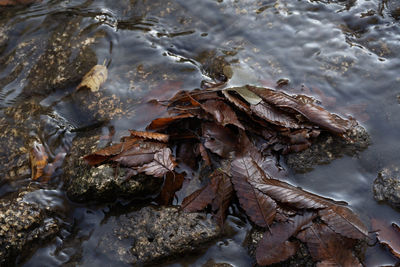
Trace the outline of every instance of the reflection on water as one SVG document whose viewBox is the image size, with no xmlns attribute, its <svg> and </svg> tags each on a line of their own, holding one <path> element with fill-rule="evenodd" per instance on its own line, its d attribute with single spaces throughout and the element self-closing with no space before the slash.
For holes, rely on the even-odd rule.
<svg viewBox="0 0 400 267">
<path fill-rule="evenodd" d="M 251 1 L 215 0 L 198 1 L 192 0 L 104 1 L 44 1 L 25 7 L 0 8 L 0 105 L 3 119 L 1 142 L 0 158 L 5 162 L 24 165 L 22 153 L 32 139 L 41 139 L 53 158 L 62 149 L 68 148 L 75 131 L 91 125 L 113 126 L 119 133 L 131 128 L 143 129 L 150 120 L 158 116 L 159 112 L 145 104 L 150 99 L 166 99 L 179 90 L 199 87 L 205 82 L 227 81 L 233 86 L 249 83 L 264 86 L 273 86 L 278 79 L 289 79 L 288 92 L 302 92 L 318 98 L 327 109 L 345 115 L 350 115 L 361 121 L 371 135 L 373 144 L 364 152 L 354 157 L 344 157 L 305 174 L 293 174 L 292 182 L 319 194 L 348 201 L 366 222 L 371 215 L 399 222 L 397 212 L 387 206 L 379 205 L 373 200 L 371 184 L 379 169 L 388 164 L 400 162 L 398 135 L 400 128 L 398 95 L 400 59 L 399 19 L 400 5 L 394 0 L 349 1 L 283 0 Z M 25 265 L 60 265 L 69 261 L 94 257 L 82 245 L 82 240 L 90 238 L 92 231 L 96 231 L 107 212 L 104 207 L 90 208 L 93 216 L 83 215 L 89 208 L 65 202 L 64 219 L 65 227 L 54 242 L 37 250 Z M 248 224 L 237 230 L 238 234 L 212 246 L 208 251 L 189 260 L 189 264 L 200 265 L 211 259 L 235 263 L 240 266 L 249 261 L 247 253 L 241 246 L 243 233 L 250 228 Z M 74 89 L 84 74 L 95 64 L 101 64 L 106 59 L 110 77 L 96 96 L 73 96 Z M 0 182 L 0 196 L 8 197 L 28 184 L 30 179 L 21 173 L 21 177 Z M 378 247 L 370 248 L 366 260 L 367 265 L 393 263 L 391 256 Z M 61 196 L 60 181 L 56 179 L 48 185 L 36 185 L 46 190 L 60 190 L 58 194 L 43 190 L 44 202 Z M 31 113 L 22 108 L 29 99 L 37 109 Z M 73 231 L 76 236 L 76 243 L 64 242 Z M 240 226 L 232 216 L 232 227 Z M 42 198 L 39 194 L 31 200 Z M 13 116 L 19 112 L 25 116 Z"/>
</svg>

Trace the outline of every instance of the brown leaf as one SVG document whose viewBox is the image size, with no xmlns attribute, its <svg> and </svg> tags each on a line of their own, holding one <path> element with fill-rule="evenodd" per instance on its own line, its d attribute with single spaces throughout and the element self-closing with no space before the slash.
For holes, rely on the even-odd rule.
<svg viewBox="0 0 400 267">
<path fill-rule="evenodd" d="M 247 113 L 251 113 L 250 108 L 250 106 L 246 103 L 237 97 L 229 93 L 230 92 L 226 90 L 222 90 L 222 92 L 226 99 L 237 107 L 238 109 Z"/>
<path fill-rule="evenodd" d="M 349 238 L 358 239 L 362 239 L 368 236 L 368 230 L 363 223 L 349 208 L 338 205 L 333 205 L 329 208 L 318 211 L 321 218 L 332 230 L 341 235 Z"/>
<path fill-rule="evenodd" d="M 82 79 L 81 83 L 77 86 L 76 90 L 78 90 L 85 87 L 89 89 L 93 92 L 94 92 L 98 91 L 100 87 L 106 80 L 108 75 L 108 71 L 106 66 L 102 65 L 95 65 L 89 72 L 85 74 L 85 75 Z"/>
<path fill-rule="evenodd" d="M 316 213 L 306 213 L 303 215 L 298 215 L 289 219 L 288 222 L 276 223 L 265 233 L 263 237 L 260 241 L 256 249 L 256 257 L 258 265 L 268 265 L 280 262 L 285 260 L 296 253 L 297 249 L 297 244 L 287 240 L 294 235 L 304 227 L 304 226 L 308 224 L 316 217 Z"/>
<path fill-rule="evenodd" d="M 48 162 L 48 156 L 43 145 L 35 141 L 30 151 L 29 158 L 30 156 L 31 172 L 31 179 L 34 180 L 38 179 L 40 177 L 44 174 L 44 169 L 46 166 Z"/>
<path fill-rule="evenodd" d="M 152 142 L 146 141 L 138 141 L 135 145 L 124 151 L 110 158 L 109 157 L 109 161 L 118 163 L 123 166 L 128 167 L 138 167 L 153 161 L 155 153 L 166 147 L 167 146 L 163 143 Z"/>
<path fill-rule="evenodd" d="M 191 114 L 187 113 L 182 113 L 184 114 L 177 115 L 172 117 L 158 118 L 152 121 L 146 128 L 148 130 L 159 130 L 167 128 L 169 125 L 177 121 L 179 121 L 183 119 L 188 118 L 195 117 Z"/>
<path fill-rule="evenodd" d="M 295 119 L 284 112 L 275 108 L 269 104 L 263 101 L 255 105 L 251 105 L 251 110 L 254 114 L 272 124 L 285 127 L 288 128 L 297 129 L 302 127 Z"/>
<path fill-rule="evenodd" d="M 250 157 L 245 157 L 243 158 L 239 158 L 233 161 L 231 171 L 233 183 L 241 206 L 246 213 L 254 223 L 262 227 L 268 227 L 272 222 L 275 216 L 277 206 L 274 200 L 253 187 L 249 180 L 262 182 L 265 178 Z"/>
<path fill-rule="evenodd" d="M 230 124 L 234 125 L 241 129 L 245 129 L 243 125 L 239 122 L 235 112 L 233 111 L 231 107 L 222 101 L 218 100 L 208 100 L 201 105 L 204 110 L 209 113 L 214 117 L 217 122 L 223 126 Z"/>
<path fill-rule="evenodd" d="M 372 219 L 371 221 L 373 229 L 378 231 L 377 234 L 377 238 L 380 243 L 388 248 L 393 255 L 399 259 L 400 259 L 400 229 L 398 225 L 394 223 L 392 223 L 391 227 L 384 221 L 377 219 Z"/>
<path fill-rule="evenodd" d="M 140 144 L 144 142 L 143 141 L 139 139 L 135 138 L 125 138 L 124 142 L 100 149 L 93 153 L 88 155 L 86 155 L 83 157 L 86 161 L 89 164 L 93 166 L 96 165 L 103 163 L 110 159 L 114 157 L 114 161 L 115 160 L 119 158 L 114 156 L 120 155 L 124 152 L 129 150 L 134 147 L 136 147 L 136 150 L 140 150 Z M 166 144 L 162 144 L 163 147 Z"/>
<path fill-rule="evenodd" d="M 317 266 L 344 266 L 342 267 L 351 266 L 362 266 L 357 258 L 353 254 L 350 248 L 354 246 L 354 242 L 339 235 L 334 232 L 326 225 L 314 223 L 314 224 L 298 234 L 297 238 L 306 243 L 312 257 L 315 261 L 320 261 Z"/>
<path fill-rule="evenodd" d="M 230 204 L 231 200 L 233 196 L 233 189 L 231 181 L 229 177 L 224 173 L 220 171 L 215 171 L 212 176 L 212 179 L 218 180 L 218 186 L 215 197 L 212 203 L 212 209 L 214 213 L 214 217 L 222 228 L 227 215 L 227 210 Z"/>
<path fill-rule="evenodd" d="M 7 6 L 22 5 L 26 5 L 37 2 L 41 2 L 41 0 L 0 0 L 0 6 Z"/>
<path fill-rule="evenodd" d="M 319 106 L 313 103 L 308 102 L 304 103 L 300 100 L 281 92 L 270 89 L 250 86 L 246 86 L 249 90 L 258 95 L 265 101 L 279 108 L 288 108 L 293 110 L 301 114 L 309 120 L 309 121 L 314 123 L 325 129 L 337 134 L 344 134 L 348 130 L 350 126 L 350 121 L 343 119 L 336 115 L 331 113 Z"/>
<path fill-rule="evenodd" d="M 204 146 L 214 153 L 224 158 L 229 157 L 229 154 L 236 149 L 236 145 L 237 143 L 236 138 L 232 131 L 228 128 L 218 125 L 218 124 L 206 122 L 207 123 L 203 123 L 203 136 L 205 139 Z"/>
<path fill-rule="evenodd" d="M 303 190 L 297 187 L 295 187 L 285 182 L 280 181 L 275 179 L 268 179 L 258 184 L 253 184 L 257 189 L 266 194 L 275 200 L 279 202 L 285 203 L 291 206 L 295 207 L 299 209 L 322 209 L 330 206 L 336 203 L 334 200 L 322 197 Z"/>
<path fill-rule="evenodd" d="M 157 202 L 162 205 L 171 205 L 176 192 L 181 189 L 185 177 L 184 173 L 167 172 L 162 189 L 158 197 L 157 198 Z"/>
<path fill-rule="evenodd" d="M 217 185 L 214 184 L 216 183 L 209 183 L 205 186 L 197 190 L 188 196 L 183 200 L 181 205 L 182 209 L 186 212 L 192 212 L 199 211 L 204 209 L 208 206 L 207 205 L 211 204 L 216 195 Z"/>
<path fill-rule="evenodd" d="M 137 170 L 140 172 L 144 172 L 148 175 L 150 175 L 156 177 L 161 177 L 163 176 L 170 171 L 173 171 L 177 164 L 175 162 L 170 148 L 164 148 L 154 154 L 154 158 L 153 161 L 144 165 Z"/>
<path fill-rule="evenodd" d="M 146 139 L 154 140 L 166 143 L 168 143 L 169 139 L 169 135 L 160 133 L 149 132 L 141 131 L 129 130 L 130 133 L 132 137 L 136 137 Z"/>
<path fill-rule="evenodd" d="M 199 147 L 199 151 L 202 158 L 207 166 L 211 166 L 211 161 L 207 151 L 203 144 L 200 143 L 198 147 Z"/>
</svg>

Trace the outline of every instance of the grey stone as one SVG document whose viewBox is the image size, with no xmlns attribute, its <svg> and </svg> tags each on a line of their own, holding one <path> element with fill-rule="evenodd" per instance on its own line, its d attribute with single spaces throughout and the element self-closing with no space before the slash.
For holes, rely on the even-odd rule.
<svg viewBox="0 0 400 267">
<path fill-rule="evenodd" d="M 71 151 L 65 160 L 63 165 L 65 185 L 64 186 L 68 196 L 75 201 L 79 202 L 90 201 L 104 202 L 113 200 L 117 197 L 127 197 L 131 198 L 138 197 L 142 197 L 154 194 L 158 192 L 163 181 L 162 179 L 140 174 L 132 176 L 129 173 L 130 169 L 121 167 L 116 167 L 106 164 L 95 167 L 90 166 L 82 157 L 99 149 L 100 136 L 96 135 L 90 136 L 94 133 L 89 132 L 81 136 L 76 137 L 72 143 Z"/>
<path fill-rule="evenodd" d="M 31 192 L 24 191 L 15 198 L 11 200 L 0 199 L 0 266 L 13 266 L 16 258 L 23 258 L 28 255 L 43 242 L 52 238 L 59 232 L 60 224 L 59 220 L 50 216 L 55 206 L 51 205 L 45 206 L 32 200 L 32 194 L 39 193 L 35 191 Z"/>
<path fill-rule="evenodd" d="M 199 249 L 219 236 L 221 232 L 217 224 L 209 217 L 202 213 L 185 213 L 181 211 L 176 207 L 165 207 L 161 208 L 149 207 L 145 207 L 138 211 L 133 212 L 116 217 L 111 217 L 98 229 L 91 236 L 99 239 L 94 242 L 87 242 L 95 247 L 85 248 L 95 250 L 95 254 L 100 254 L 106 257 L 111 262 L 119 262 L 124 264 L 143 265 L 148 265 L 167 260 L 179 255 Z"/>
<path fill-rule="evenodd" d="M 378 175 L 374 181 L 373 186 L 374 198 L 378 201 L 385 201 L 390 205 L 396 208 L 400 208 L 400 171 L 399 167 L 393 165 L 383 169 Z"/>
<path fill-rule="evenodd" d="M 312 145 L 306 150 L 296 153 L 289 154 L 286 161 L 289 167 L 296 171 L 301 173 L 309 171 L 313 169 L 315 165 L 322 164 L 327 164 L 337 158 L 347 155 L 352 156 L 367 148 L 371 141 L 367 131 L 361 126 L 358 125 L 353 127 L 348 134 L 348 138 L 346 139 L 327 133 L 322 133 Z"/>
</svg>

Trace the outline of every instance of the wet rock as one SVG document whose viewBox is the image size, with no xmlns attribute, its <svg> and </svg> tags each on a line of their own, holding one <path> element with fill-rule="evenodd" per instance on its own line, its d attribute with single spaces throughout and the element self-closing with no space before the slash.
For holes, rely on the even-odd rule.
<svg viewBox="0 0 400 267">
<path fill-rule="evenodd" d="M 158 192 L 162 183 L 162 179 L 140 174 L 132 177 L 128 177 L 129 169 L 121 167 L 114 168 L 113 166 L 104 164 L 97 167 L 92 167 L 86 163 L 82 156 L 92 153 L 105 145 L 99 146 L 101 143 L 101 135 L 92 135 L 94 132 L 89 132 L 77 137 L 73 141 L 70 153 L 66 158 L 63 167 L 64 172 L 65 188 L 69 197 L 75 201 L 81 202 L 88 201 L 110 201 L 114 200 L 118 197 L 127 197 L 131 198 L 138 197 L 142 197 L 154 194 Z"/>
<path fill-rule="evenodd" d="M 70 138 L 68 131 L 68 123 L 56 113 L 40 105 L 33 99 L 22 104 L 11 107 L 4 108 L 0 113 L 0 171 L 3 175 L 0 177 L 0 181 L 12 181 L 30 178 L 31 172 L 29 158 L 29 152 L 34 141 L 42 143 L 42 140 L 47 140 L 47 145 L 53 149 L 55 153 L 64 145 L 54 139 L 54 134 L 67 140 Z"/>
<path fill-rule="evenodd" d="M 19 194 L 15 199 L 10 200 L 0 199 L 0 266 L 13 266 L 16 258 L 23 258 L 28 255 L 43 242 L 51 239 L 58 233 L 60 226 L 59 220 L 48 215 L 52 212 L 52 207 L 48 206 L 44 206 L 29 200 L 34 192 L 24 192 Z"/>
<path fill-rule="evenodd" d="M 378 201 L 385 201 L 390 205 L 396 208 L 400 208 L 400 167 L 392 165 L 383 169 L 378 175 L 374 181 L 373 186 L 374 198 Z"/>
<path fill-rule="evenodd" d="M 107 258 L 107 261 L 123 264 L 132 264 L 136 266 L 149 265 L 165 260 L 172 259 L 176 256 L 199 249 L 210 241 L 215 239 L 221 234 L 220 229 L 214 221 L 209 217 L 202 213 L 184 213 L 176 207 L 165 207 L 161 208 L 145 207 L 138 211 L 133 212 L 116 217 L 111 217 L 98 229 L 91 236 L 97 239 L 93 242 L 87 242 L 94 247 L 86 248 L 95 250 L 95 254 L 100 254 Z"/>
<path fill-rule="evenodd" d="M 302 266 L 308 267 L 312 267 L 316 266 L 315 262 L 313 261 L 311 256 L 307 248 L 304 244 L 300 242 L 300 245 L 297 253 L 285 261 L 278 263 L 270 265 L 268 266 L 283 267 L 290 267 L 294 266 L 298 267 Z M 254 266 L 260 266 L 256 262 L 255 257 L 255 253 L 258 243 L 262 238 L 264 234 L 263 230 L 253 229 L 250 233 L 247 238 L 247 245 L 249 253 L 254 259 Z"/>
<path fill-rule="evenodd" d="M 306 172 L 312 170 L 315 165 L 322 164 L 327 164 L 337 158 L 347 155 L 352 156 L 367 148 L 371 141 L 367 132 L 362 126 L 356 125 L 348 134 L 349 139 L 348 140 L 326 133 L 321 134 L 313 144 L 307 149 L 298 153 L 292 153 L 287 156 L 287 162 L 288 166 L 297 172 Z"/>
</svg>

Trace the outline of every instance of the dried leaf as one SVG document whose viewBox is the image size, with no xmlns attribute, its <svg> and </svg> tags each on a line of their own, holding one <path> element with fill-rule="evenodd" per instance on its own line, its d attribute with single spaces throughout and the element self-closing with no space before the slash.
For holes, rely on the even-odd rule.
<svg viewBox="0 0 400 267">
<path fill-rule="evenodd" d="M 209 149 L 214 153 L 224 158 L 229 157 L 230 152 L 235 151 L 237 143 L 235 136 L 232 131 L 228 128 L 219 125 L 214 123 L 210 123 L 206 122 L 208 123 L 203 123 L 203 136 L 205 139 L 204 146 Z"/>
<path fill-rule="evenodd" d="M 288 108 L 300 113 L 310 121 L 316 124 L 325 129 L 338 134 L 344 134 L 348 130 L 350 126 L 350 121 L 343 119 L 336 115 L 329 112 L 321 107 L 309 102 L 305 103 L 297 99 L 282 92 L 279 92 L 271 89 L 255 87 L 251 86 L 247 86 L 248 89 L 259 96 L 268 103 L 280 108 Z"/>
<path fill-rule="evenodd" d="M 214 213 L 214 217 L 222 228 L 227 215 L 227 210 L 230 204 L 231 200 L 233 196 L 233 189 L 231 181 L 229 177 L 224 173 L 220 171 L 215 171 L 212 176 L 212 179 L 218 180 L 218 186 L 215 197 L 212 203 L 212 209 Z"/>
<path fill-rule="evenodd" d="M 188 118 L 194 117 L 192 114 L 188 113 L 185 113 L 171 117 L 162 118 L 158 118 L 152 121 L 146 128 L 148 130 L 159 130 L 167 128 L 169 125 L 177 121 L 179 121 L 183 119 Z"/>
<path fill-rule="evenodd" d="M 156 133 L 152 132 L 141 131 L 129 130 L 130 133 L 132 137 L 136 137 L 141 138 L 148 140 L 154 140 L 166 143 L 168 143 L 169 139 L 169 135 L 160 133 Z"/>
<path fill-rule="evenodd" d="M 230 91 L 234 91 L 237 93 L 250 104 L 252 105 L 256 105 L 262 101 L 262 98 L 248 89 L 246 86 L 242 86 L 244 87 L 236 87 L 225 89 Z"/>
<path fill-rule="evenodd" d="M 235 112 L 233 111 L 231 107 L 222 101 L 218 100 L 208 100 L 201 105 L 204 110 L 209 113 L 214 117 L 217 122 L 223 126 L 226 126 L 227 124 L 231 124 L 236 126 L 241 129 L 245 130 L 244 126 L 239 122 Z"/>
<path fill-rule="evenodd" d="M 306 213 L 303 215 L 298 215 L 290 219 L 286 222 L 276 223 L 265 233 L 263 237 L 260 241 L 257 247 L 256 252 L 256 257 L 258 265 L 268 265 L 280 262 L 285 260 L 296 253 L 297 249 L 297 244 L 287 240 L 294 235 L 299 231 L 306 225 L 310 223 L 317 215 L 314 213 Z"/>
<path fill-rule="evenodd" d="M 377 230 L 378 230 L 377 234 L 377 238 L 380 243 L 388 248 L 393 255 L 399 259 L 400 259 L 400 229 L 398 225 L 394 223 L 392 223 L 391 227 L 384 221 L 382 221 L 378 219 L 373 219 L 371 220 L 372 224 L 372 227 Z"/>
<path fill-rule="evenodd" d="M 199 151 L 202 158 L 207 166 L 211 166 L 211 161 L 207 151 L 203 144 L 200 143 L 199 146 Z"/>
<path fill-rule="evenodd" d="M 360 219 L 349 209 L 345 207 L 338 205 L 333 205 L 329 208 L 318 211 L 321 218 L 332 230 L 341 235 L 349 238 L 358 239 L 362 239 L 368 236 L 368 230 Z"/>
<path fill-rule="evenodd" d="M 257 189 L 266 194 L 275 200 L 279 202 L 285 203 L 291 206 L 295 207 L 299 209 L 322 209 L 330 206 L 336 203 L 334 200 L 322 197 L 303 190 L 299 188 L 293 186 L 287 183 L 274 179 L 268 179 L 258 184 L 253 184 Z"/>
<path fill-rule="evenodd" d="M 46 166 L 48 162 L 48 156 L 43 145 L 35 141 L 30 151 L 29 158 L 30 156 L 31 172 L 31 180 L 35 180 L 41 177 L 44 173 L 44 169 Z"/>
<path fill-rule="evenodd" d="M 162 189 L 158 197 L 157 198 L 157 202 L 162 205 L 171 205 L 176 192 L 181 189 L 185 177 L 184 173 L 167 172 Z"/>
<path fill-rule="evenodd" d="M 262 101 L 256 105 L 251 105 L 251 110 L 254 114 L 272 124 L 288 128 L 297 129 L 302 127 L 295 119 L 284 112 L 275 108 L 269 104 L 263 101 Z"/>
<path fill-rule="evenodd" d="M 208 206 L 207 205 L 211 204 L 216 195 L 216 191 L 217 189 L 215 184 L 209 183 L 207 185 L 202 188 L 197 190 L 185 198 L 182 202 L 181 206 L 184 211 L 188 212 L 192 212 L 199 211 L 204 209 Z"/>
<path fill-rule="evenodd" d="M 177 164 L 174 160 L 172 153 L 170 148 L 164 148 L 154 154 L 154 158 L 153 161 L 144 165 L 138 169 L 139 172 L 143 172 L 149 175 L 156 177 L 161 177 L 163 176 L 170 171 L 173 171 Z"/>
<path fill-rule="evenodd" d="M 315 261 L 320 261 L 317 266 L 362 266 L 357 258 L 353 254 L 350 248 L 354 245 L 354 242 L 339 235 L 334 232 L 327 226 L 323 224 L 318 224 L 314 223 L 314 224 L 298 234 L 297 238 L 306 243 L 312 257 Z"/>
<path fill-rule="evenodd" d="M 77 86 L 76 90 L 78 90 L 85 87 L 89 89 L 93 92 L 94 92 L 98 91 L 100 87 L 106 80 L 108 75 L 108 71 L 105 65 L 95 65 L 89 72 L 85 74 L 85 75 L 82 79 L 81 83 Z"/>
<path fill-rule="evenodd" d="M 246 103 L 240 99 L 236 97 L 229 93 L 230 92 L 226 90 L 222 90 L 222 93 L 228 101 L 235 105 L 238 109 L 247 113 L 250 113 L 250 106 Z"/>
<path fill-rule="evenodd" d="M 41 0 L 0 0 L 0 6 L 9 6 L 22 5 L 26 5 L 37 2 L 41 2 Z"/>
<path fill-rule="evenodd" d="M 241 206 L 246 213 L 254 223 L 262 227 L 268 227 L 272 222 L 275 216 L 277 206 L 274 200 L 253 187 L 249 181 L 252 180 L 262 182 L 265 178 L 250 157 L 236 159 L 232 163 L 231 173 L 232 175 L 232 182 L 236 191 Z"/>
<path fill-rule="evenodd" d="M 86 161 L 89 164 L 93 166 L 96 165 L 103 163 L 117 155 L 129 150 L 133 147 L 138 147 L 142 141 L 142 140 L 135 138 L 127 138 L 124 142 L 120 143 L 98 150 L 92 154 L 86 155 L 83 157 Z"/>
</svg>

